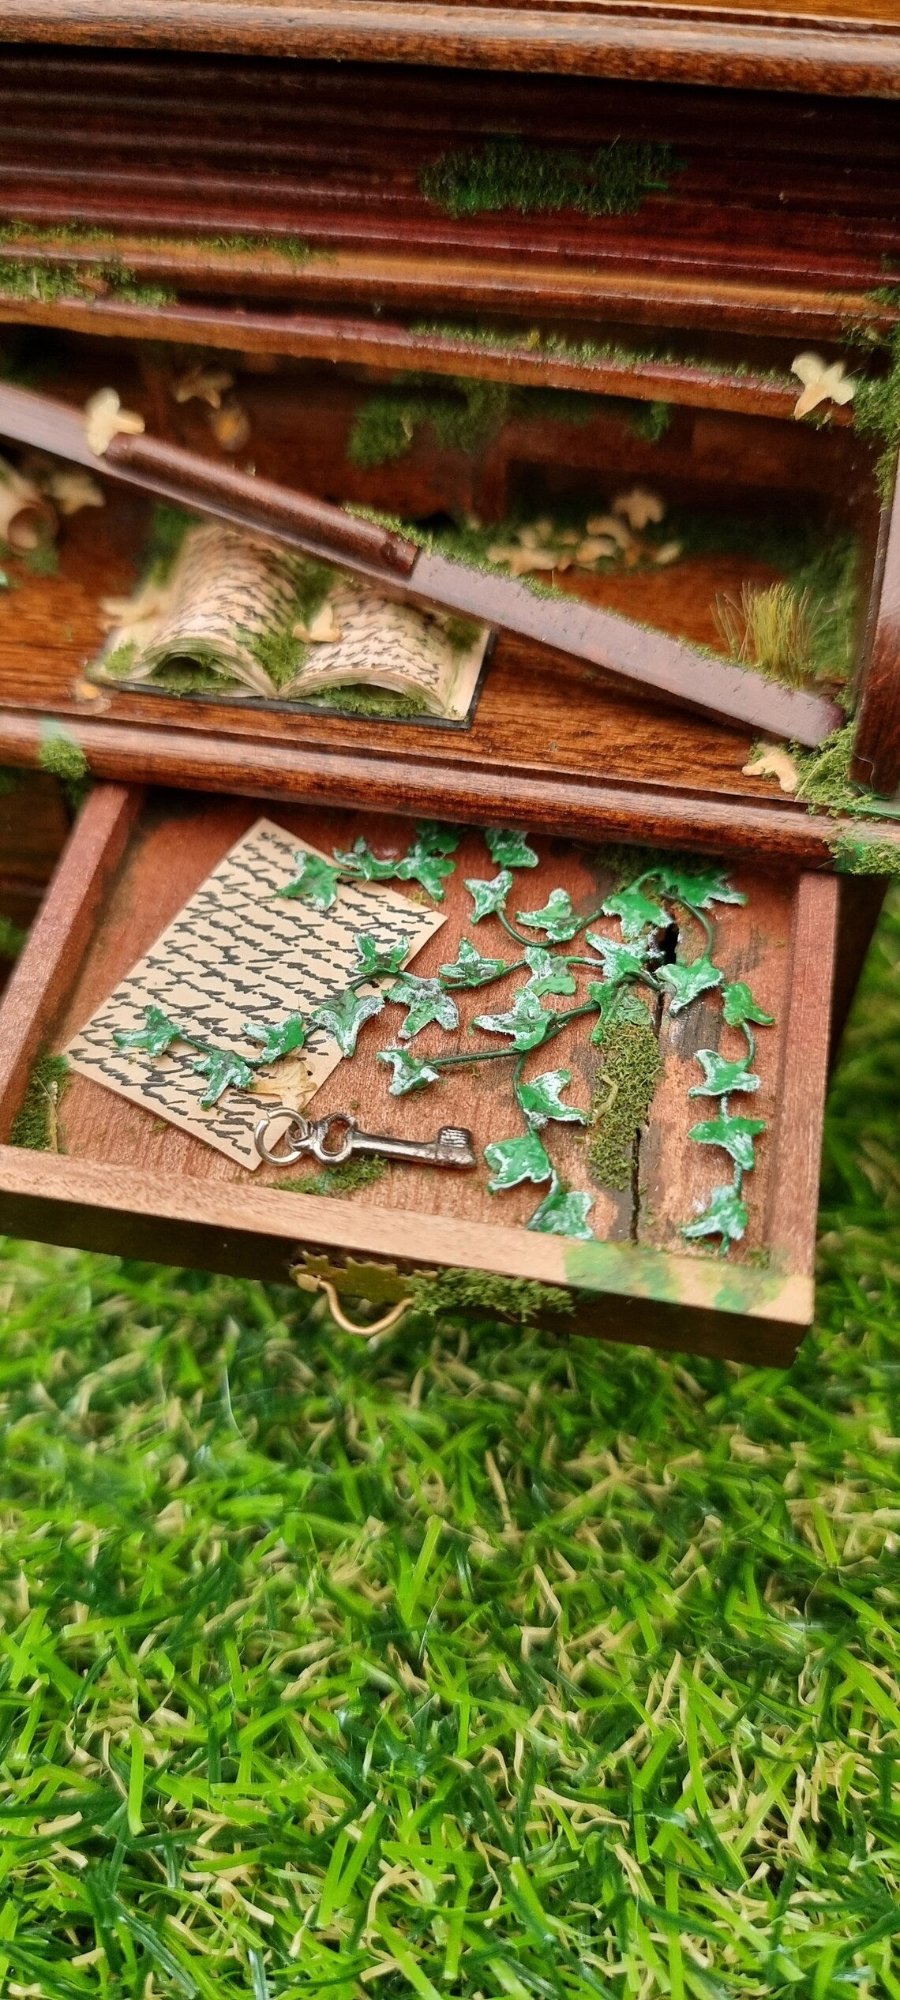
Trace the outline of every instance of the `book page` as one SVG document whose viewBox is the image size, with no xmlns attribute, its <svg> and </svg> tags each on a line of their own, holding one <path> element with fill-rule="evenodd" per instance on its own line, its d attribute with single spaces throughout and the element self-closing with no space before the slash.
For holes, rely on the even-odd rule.
<svg viewBox="0 0 900 2000">
<path fill-rule="evenodd" d="M 221 672 L 226 680 L 237 680 L 251 695 L 272 696 L 277 689 L 254 653 L 253 641 L 288 630 L 293 622 L 298 558 L 290 552 L 275 550 L 239 529 L 219 522 L 189 528 L 165 584 L 140 591 L 133 600 L 134 618 L 126 618 L 113 635 L 105 658 L 120 648 L 135 644 L 135 656 L 126 673 L 129 684 L 146 683 L 160 667 L 191 664 Z"/>
<path fill-rule="evenodd" d="M 117 1047 L 114 1034 L 142 1029 L 151 1003 L 202 1041 L 250 1057 L 260 1052 L 242 1030 L 248 1021 L 263 1027 L 299 1013 L 306 1022 L 314 1007 L 343 992 L 358 966 L 357 939 L 365 934 L 387 947 L 408 939 L 407 963 L 447 919 L 413 902 L 390 884 L 340 883 L 335 906 L 325 912 L 276 894 L 293 879 L 297 851 L 319 852 L 272 822 L 261 818 L 225 855 L 152 947 L 78 1032 L 65 1051 L 74 1070 L 207 1142 L 235 1163 L 252 1170 L 259 1165 L 252 1128 L 265 1106 L 280 1098 L 301 1110 L 343 1058 L 336 1040 L 321 1027 L 308 1027 L 305 1048 L 265 1073 L 266 1096 L 229 1089 L 211 1109 L 201 1108 L 205 1079 L 196 1072 L 197 1051 L 181 1041 L 161 1057 Z M 286 1065 L 293 1065 L 292 1090 L 282 1092 L 280 1079 Z M 297 1091 L 297 1065 L 302 1065 L 302 1087 Z M 382 1023 L 386 1043 L 392 1031 Z"/>
<path fill-rule="evenodd" d="M 334 687 L 362 684 L 420 697 L 431 714 L 465 716 L 473 696 L 489 636 L 486 627 L 383 597 L 366 585 L 338 575 L 327 600 L 341 636 L 334 641 L 310 646 L 301 668 L 291 684 L 291 692 L 300 698 Z"/>
</svg>

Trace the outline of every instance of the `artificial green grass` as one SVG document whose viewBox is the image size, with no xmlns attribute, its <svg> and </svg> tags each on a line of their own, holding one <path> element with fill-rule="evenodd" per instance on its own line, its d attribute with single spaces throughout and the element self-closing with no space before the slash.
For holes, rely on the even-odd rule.
<svg viewBox="0 0 900 2000">
<path fill-rule="evenodd" d="M 466 1293 L 373 1344 L 336 1334 L 320 1307 L 295 1292 L 8 1242 L 2 1256 L 0 1601 L 0 1960 L 5 1996 L 200 1996 L 200 2000 L 437 2000 L 657 2000 L 898 2000 L 891 1953 L 900 1921 L 896 1553 L 900 1502 L 900 1272 L 895 1131 L 900 1103 L 900 910 L 882 930 L 831 1098 L 822 1204 L 818 1325 L 788 1374 L 495 1325 Z"/>
</svg>

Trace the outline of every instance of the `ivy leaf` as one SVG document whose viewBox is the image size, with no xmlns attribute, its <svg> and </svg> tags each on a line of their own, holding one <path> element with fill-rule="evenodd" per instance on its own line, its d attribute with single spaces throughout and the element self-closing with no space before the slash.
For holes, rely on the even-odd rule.
<svg viewBox="0 0 900 2000">
<path fill-rule="evenodd" d="M 439 1080 L 439 1072 L 425 1060 L 416 1059 L 405 1050 L 391 1048 L 378 1053 L 378 1061 L 393 1065 L 393 1077 L 388 1089 L 390 1094 L 400 1096 L 425 1087 Z"/>
<path fill-rule="evenodd" d="M 524 955 L 531 972 L 526 987 L 539 996 L 548 994 L 573 995 L 576 991 L 576 980 L 569 971 L 564 959 L 557 958 L 543 946 L 536 945 L 526 948 Z"/>
<path fill-rule="evenodd" d="M 593 1198 L 587 1193 L 576 1191 L 565 1192 L 562 1188 L 554 1188 L 545 1198 L 526 1225 L 529 1230 L 592 1241 L 593 1233 L 588 1222 L 588 1217 L 594 1205 Z"/>
<path fill-rule="evenodd" d="M 239 1055 L 232 1051 L 210 1048 L 199 1058 L 191 1063 L 191 1068 L 198 1074 L 207 1078 L 206 1087 L 200 1101 L 202 1108 L 213 1108 L 228 1087 L 243 1090 L 251 1090 L 256 1080 L 253 1068 Z"/>
<path fill-rule="evenodd" d="M 295 874 L 291 881 L 276 892 L 281 899 L 300 900 L 323 912 L 331 908 L 336 901 L 340 870 L 318 856 L 299 849 L 295 857 Z"/>
<path fill-rule="evenodd" d="M 124 1050 L 142 1051 L 152 1056 L 157 1056 L 166 1052 L 181 1035 L 181 1029 L 157 1006 L 152 1004 L 145 1007 L 143 1027 L 135 1030 L 114 1032 L 114 1042 Z"/>
<path fill-rule="evenodd" d="M 401 1039 L 408 1040 L 434 1021 L 444 1029 L 453 1029 L 459 1025 L 458 1007 L 452 997 L 444 991 L 439 978 L 424 978 L 408 973 L 389 989 L 387 997 L 392 1003 L 406 1006 L 409 1010 L 399 1033 Z"/>
<path fill-rule="evenodd" d="M 647 974 L 647 961 L 650 939 L 636 939 L 628 943 L 608 938 L 596 933 L 587 932 L 587 943 L 600 954 L 604 979 L 611 986 L 635 979 L 644 979 Z M 599 989 L 591 988 L 591 999 Z"/>
<path fill-rule="evenodd" d="M 491 881 L 476 879 L 467 879 L 465 885 L 472 895 L 473 903 L 472 922 L 477 923 L 485 917 L 505 910 L 506 899 L 513 886 L 513 877 L 509 870 L 505 869 Z"/>
<path fill-rule="evenodd" d="M 669 923 L 668 913 L 658 904 L 652 901 L 635 885 L 607 898 L 602 906 L 603 914 L 619 917 L 623 936 L 626 940 L 637 938 L 648 928 L 654 929 Z"/>
<path fill-rule="evenodd" d="M 514 829 L 490 829 L 485 831 L 486 844 L 493 861 L 502 867 L 513 868 L 532 868 L 538 865 L 539 858 L 530 846 L 526 835 Z"/>
<path fill-rule="evenodd" d="M 455 863 L 444 854 L 435 851 L 418 841 L 395 867 L 395 877 L 400 880 L 417 880 L 435 902 L 444 900 L 443 880 L 454 873 Z"/>
<path fill-rule="evenodd" d="M 573 909 L 569 895 L 564 889 L 558 887 L 552 890 L 546 904 L 540 911 L 517 912 L 518 922 L 529 928 L 540 930 L 553 942 L 563 942 L 571 940 L 580 928 L 582 921 Z"/>
<path fill-rule="evenodd" d="M 459 944 L 456 962 L 441 965 L 440 976 L 446 984 L 459 988 L 475 988 L 488 983 L 501 976 L 507 971 L 509 962 L 502 959 L 483 955 L 469 939 L 462 939 Z"/>
<path fill-rule="evenodd" d="M 291 1015 L 279 1023 L 263 1025 L 246 1022 L 242 1025 L 242 1033 L 253 1041 L 261 1044 L 260 1054 L 252 1060 L 262 1065 L 274 1063 L 286 1055 L 302 1047 L 305 1041 L 305 1025 L 300 1015 Z"/>
<path fill-rule="evenodd" d="M 589 994 L 597 1008 L 600 1016 L 592 1032 L 591 1039 L 593 1045 L 604 1045 L 613 1029 L 621 1025 L 638 1025 L 644 1027 L 653 1027 L 652 1018 L 649 1009 L 643 1000 L 628 986 L 612 984 L 601 985 L 594 982 L 589 989 Z"/>
<path fill-rule="evenodd" d="M 670 1011 L 673 1015 L 682 1011 L 704 992 L 720 986 L 723 981 L 723 972 L 713 964 L 707 953 L 688 964 L 666 964 L 658 968 L 657 981 L 672 993 Z"/>
<path fill-rule="evenodd" d="M 571 1083 L 572 1073 L 567 1069 L 559 1069 L 543 1073 L 517 1085 L 516 1096 L 529 1125 L 533 1128 L 541 1128 L 550 1120 L 583 1124 L 588 1123 L 588 1114 L 575 1107 L 561 1103 L 561 1091 Z"/>
<path fill-rule="evenodd" d="M 694 1223 L 683 1226 L 681 1233 L 686 1239 L 698 1239 L 718 1234 L 726 1242 L 737 1242 L 744 1236 L 749 1218 L 748 1208 L 733 1185 L 718 1187 L 712 1192 L 707 1207 Z"/>
<path fill-rule="evenodd" d="M 355 879 L 370 881 L 387 881 L 395 878 L 400 864 L 395 858 L 381 859 L 373 854 L 367 841 L 360 835 L 350 851 L 334 850 L 334 857 L 341 870 Z"/>
<path fill-rule="evenodd" d="M 484 1157 L 493 1177 L 488 1183 L 489 1190 L 493 1192 L 509 1189 L 526 1181 L 539 1183 L 551 1177 L 554 1170 L 550 1159 L 539 1137 L 533 1131 L 523 1136 L 492 1143 L 485 1148 Z"/>
<path fill-rule="evenodd" d="M 320 1004 L 311 1015 L 311 1023 L 327 1032 L 336 1040 L 344 1056 L 352 1056 L 355 1051 L 358 1034 L 365 1021 L 383 1011 L 384 997 L 380 992 L 363 996 L 348 989 L 341 994 Z"/>
<path fill-rule="evenodd" d="M 358 971 L 373 979 L 382 975 L 400 973 L 411 948 L 409 938 L 403 934 L 394 944 L 383 944 L 377 938 L 367 934 L 360 934 L 355 938 Z"/>
<path fill-rule="evenodd" d="M 700 1123 L 691 1128 L 689 1136 L 701 1144 L 717 1145 L 726 1151 L 740 1169 L 746 1172 L 752 1171 L 755 1163 L 754 1141 L 756 1137 L 765 1130 L 765 1121 L 722 1113 L 718 1118 Z"/>
<path fill-rule="evenodd" d="M 725 1022 L 731 1027 L 740 1027 L 747 1023 L 754 1023 L 760 1025 L 773 1025 L 774 1017 L 764 1012 L 755 1002 L 750 987 L 744 982 L 738 981 L 724 985 L 723 991 L 723 1011 Z"/>
<path fill-rule="evenodd" d="M 455 853 L 459 845 L 460 834 L 456 827 L 433 820 L 416 822 L 417 844 L 430 853 L 448 855 Z"/>
<path fill-rule="evenodd" d="M 732 887 L 718 868 L 697 869 L 676 867 L 662 867 L 654 879 L 659 879 L 662 895 L 691 909 L 707 909 L 716 902 L 743 906 L 748 898 Z"/>
<path fill-rule="evenodd" d="M 543 1009 L 537 996 L 526 987 L 517 993 L 513 1007 L 503 1014 L 476 1017 L 474 1024 L 490 1032 L 510 1036 L 516 1050 L 523 1051 L 538 1046 L 544 1039 L 557 1018 L 554 1014 Z"/>
<path fill-rule="evenodd" d="M 696 1059 L 704 1070 L 704 1083 L 689 1089 L 689 1097 L 722 1096 L 731 1093 L 753 1093 L 760 1088 L 760 1077 L 747 1068 L 743 1060 L 729 1061 L 710 1049 L 697 1050 Z"/>
</svg>

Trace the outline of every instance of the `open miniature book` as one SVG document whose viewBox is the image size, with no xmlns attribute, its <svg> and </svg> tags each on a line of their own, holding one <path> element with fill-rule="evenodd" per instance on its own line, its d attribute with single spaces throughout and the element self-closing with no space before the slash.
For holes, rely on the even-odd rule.
<svg viewBox="0 0 900 2000">
<path fill-rule="evenodd" d="M 119 622 L 91 678 L 129 688 L 156 687 L 179 693 L 300 702 L 324 700 L 330 691 L 357 687 L 384 690 L 403 699 L 402 711 L 462 721 L 471 708 L 490 637 L 488 628 L 454 616 L 427 611 L 382 596 L 376 589 L 315 561 L 272 547 L 234 527 L 214 523 L 189 526 L 166 576 L 146 579 L 128 602 L 114 606 Z"/>
</svg>

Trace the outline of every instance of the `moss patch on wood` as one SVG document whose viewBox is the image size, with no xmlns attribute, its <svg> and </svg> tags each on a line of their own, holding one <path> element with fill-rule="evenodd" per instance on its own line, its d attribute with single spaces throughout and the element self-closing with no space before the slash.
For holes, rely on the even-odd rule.
<svg viewBox="0 0 900 2000">
<path fill-rule="evenodd" d="M 76 814 L 83 803 L 90 781 L 88 760 L 81 746 L 60 726 L 47 725 L 42 729 L 38 753 L 38 761 L 41 769 L 58 779 L 71 811 Z"/>
<path fill-rule="evenodd" d="M 593 1176 L 601 1185 L 619 1190 L 629 1186 L 632 1180 L 635 1139 L 648 1116 L 662 1069 L 657 1033 L 646 1007 L 636 996 L 623 994 L 603 1029 L 601 1045 L 603 1058 L 592 1100 L 592 1131 L 587 1154 Z"/>
<path fill-rule="evenodd" d="M 70 1067 L 66 1056 L 43 1053 L 34 1064 L 23 1101 L 12 1127 L 9 1143 L 28 1150 L 58 1152 L 62 1150 L 59 1137 L 58 1116 L 61 1099 L 70 1079 Z"/>
<path fill-rule="evenodd" d="M 885 505 L 889 502 L 893 491 L 900 441 L 900 327 L 895 327 L 888 336 L 874 335 L 875 342 L 887 350 L 887 366 L 881 374 L 858 377 L 852 408 L 854 425 L 859 434 L 881 444 L 882 448 L 876 466 L 876 475 L 880 496 Z M 871 329 L 850 329 L 850 337 L 870 348 L 873 338 Z M 881 304 L 900 305 L 900 291 L 887 290 L 875 295 Z"/>
<path fill-rule="evenodd" d="M 347 715 L 399 721 L 420 719 L 431 712 L 423 697 L 412 694 L 401 694 L 389 689 L 355 685 L 324 690 L 304 698 L 302 688 L 297 690 L 297 699 L 307 699 L 310 706 Z"/>
<path fill-rule="evenodd" d="M 311 1195 L 340 1197 L 350 1195 L 379 1181 L 387 1171 L 388 1161 L 374 1156 L 363 1156 L 350 1159 L 340 1165 L 306 1176 L 296 1176 L 270 1184 L 276 1193 L 293 1192 Z"/>
<path fill-rule="evenodd" d="M 14 961 L 22 950 L 28 933 L 5 914 L 0 913 L 0 959 Z"/>
<path fill-rule="evenodd" d="M 421 431 L 430 428 L 440 449 L 472 453 L 488 445 L 511 419 L 518 417 L 546 418 L 564 424 L 588 423 L 595 413 L 596 399 L 590 392 L 540 387 L 516 387 L 477 378 L 412 376 L 371 396 L 358 412 L 348 439 L 347 460 L 363 469 L 371 469 L 404 458 Z"/>
<path fill-rule="evenodd" d="M 177 302 L 177 293 L 163 287 L 141 283 L 129 267 L 115 260 L 95 264 L 49 263 L 41 260 L 29 261 L 0 258 L 0 295 L 36 303 L 50 304 L 65 300 L 96 302 L 104 297 L 152 308 Z"/>
<path fill-rule="evenodd" d="M 409 1290 L 415 1311 L 436 1318 L 460 1316 L 469 1319 L 473 1313 L 489 1318 L 496 1315 L 524 1326 L 538 1322 L 545 1314 L 570 1315 L 574 1310 L 574 1298 L 563 1288 L 471 1270 L 461 1269 L 417 1274 L 410 1279 Z"/>
<path fill-rule="evenodd" d="M 664 192 L 681 166 L 669 144 L 614 142 L 588 153 L 530 143 L 513 136 L 491 140 L 480 146 L 446 152 L 421 172 L 419 185 L 427 200 L 454 218 L 511 210 L 524 214 L 549 214 L 571 209 L 596 217 L 635 212 L 652 192 Z"/>
<path fill-rule="evenodd" d="M 837 873 L 854 875 L 900 877 L 900 844 L 868 839 L 860 835 L 841 834 L 831 843 Z"/>
</svg>

